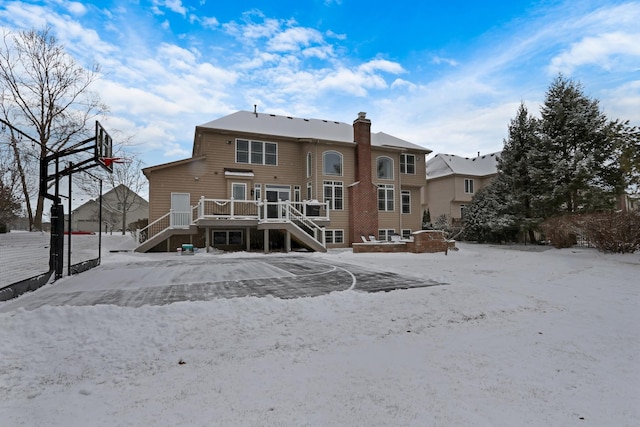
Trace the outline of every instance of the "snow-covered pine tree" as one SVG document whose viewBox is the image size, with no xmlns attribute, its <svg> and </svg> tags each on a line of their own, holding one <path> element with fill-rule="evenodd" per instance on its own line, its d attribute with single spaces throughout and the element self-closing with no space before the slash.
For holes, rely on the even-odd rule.
<svg viewBox="0 0 640 427">
<path fill-rule="evenodd" d="M 536 185 L 531 176 L 530 171 L 531 152 L 540 147 L 540 141 L 538 129 L 538 121 L 530 115 L 523 101 L 519 107 L 515 118 L 510 121 L 508 138 L 504 142 L 504 146 L 498 161 L 498 175 L 495 179 L 500 182 L 505 192 L 502 196 L 504 205 L 503 210 L 514 217 L 517 224 L 528 231 L 530 241 L 535 241 L 533 226 L 536 218 L 540 216 L 540 212 L 535 212 L 532 201 L 535 196 Z"/>
<path fill-rule="evenodd" d="M 624 185 L 620 165 L 616 158 L 615 152 L 616 144 L 620 137 L 615 130 L 618 122 L 612 122 L 600 111 L 598 100 L 588 98 L 584 93 L 581 84 L 560 75 L 553 80 L 547 92 L 541 111 L 540 133 L 541 143 L 538 149 L 533 151 L 531 164 L 532 172 L 531 176 L 537 183 L 538 188 L 536 201 L 546 217 L 559 212 L 583 212 L 612 207 L 616 195 Z"/>
<path fill-rule="evenodd" d="M 506 188 L 503 181 L 496 179 L 491 184 L 475 193 L 471 202 L 465 210 L 464 222 L 465 230 L 465 239 L 481 242 L 493 242 L 512 241 L 516 238 L 518 227 L 514 216 L 507 212 L 505 201 Z"/>
</svg>

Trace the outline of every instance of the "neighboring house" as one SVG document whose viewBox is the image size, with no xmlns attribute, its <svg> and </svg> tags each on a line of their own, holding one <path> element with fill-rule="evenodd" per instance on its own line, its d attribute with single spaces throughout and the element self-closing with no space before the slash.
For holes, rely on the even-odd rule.
<svg viewBox="0 0 640 427">
<path fill-rule="evenodd" d="M 102 196 L 102 232 L 121 231 L 123 227 L 123 220 L 126 224 L 125 229 L 131 224 L 149 217 L 149 203 L 144 199 L 124 185 L 122 183 Z M 98 232 L 100 228 L 100 202 L 98 198 L 87 202 L 72 211 L 71 220 L 72 231 Z M 65 229 L 67 228 L 68 218 L 65 222 Z M 123 212 L 127 217 L 123 218 Z"/>
<path fill-rule="evenodd" d="M 361 112 L 352 125 L 336 121 L 298 118 L 245 111 L 240 111 L 196 127 L 192 158 L 142 169 L 149 182 L 150 226 L 141 230 L 138 251 L 173 251 L 182 244 L 190 243 L 200 247 L 247 250 L 290 250 L 296 246 L 323 252 L 328 247 L 347 247 L 370 236 L 386 240 L 394 234 L 407 236 L 421 228 L 421 194 L 426 182 L 424 161 L 430 150 L 381 132 L 370 133 L 371 121 Z"/>
<path fill-rule="evenodd" d="M 501 152 L 497 152 L 472 158 L 467 158 L 449 154 L 437 154 L 426 162 L 426 171 L 427 183 L 424 210 L 429 210 L 432 222 L 441 215 L 446 215 L 454 224 L 460 221 L 464 216 L 465 207 L 470 203 L 473 196 L 476 192 L 485 187 L 497 175 L 497 161 Z"/>
<path fill-rule="evenodd" d="M 617 210 L 622 211 L 620 212 L 640 211 L 640 195 L 636 194 L 629 194 L 625 193 L 618 196 L 616 206 Z"/>
</svg>

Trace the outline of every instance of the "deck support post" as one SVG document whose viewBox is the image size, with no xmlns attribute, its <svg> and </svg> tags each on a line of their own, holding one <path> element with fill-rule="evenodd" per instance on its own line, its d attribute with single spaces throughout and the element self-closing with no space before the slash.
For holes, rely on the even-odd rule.
<svg viewBox="0 0 640 427">
<path fill-rule="evenodd" d="M 270 229 L 266 228 L 264 230 L 264 252 L 265 254 L 269 253 L 269 230 Z"/>
<path fill-rule="evenodd" d="M 285 235 L 285 252 L 287 253 L 291 252 L 291 234 L 289 230 L 286 230 Z"/>
</svg>

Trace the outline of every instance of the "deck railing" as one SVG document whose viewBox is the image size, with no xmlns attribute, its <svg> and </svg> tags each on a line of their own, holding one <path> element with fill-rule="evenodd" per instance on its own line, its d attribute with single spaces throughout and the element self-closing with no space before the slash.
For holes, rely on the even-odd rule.
<svg viewBox="0 0 640 427">
<path fill-rule="evenodd" d="M 150 238 L 166 229 L 170 228 L 170 219 L 171 211 L 149 224 L 145 227 L 141 229 L 136 230 L 135 235 L 136 242 L 138 245 L 143 243 Z"/>
<path fill-rule="evenodd" d="M 258 205 L 260 202 L 252 200 L 218 199 L 207 199 L 200 197 L 197 207 L 198 215 L 196 219 L 205 219 L 228 218 L 234 219 L 239 218 L 245 219 L 249 218 L 258 218 Z"/>
<path fill-rule="evenodd" d="M 208 199 L 201 197 L 196 205 L 185 211 L 170 210 L 168 213 L 154 221 L 144 228 L 136 231 L 135 236 L 137 243 L 140 244 L 169 228 L 180 229 L 188 228 L 199 220 L 212 219 L 255 219 L 261 221 L 291 221 L 304 228 L 317 240 L 324 244 L 324 229 L 315 224 L 313 220 L 329 220 L 329 201 L 323 204 L 316 201 L 305 201 L 301 202 L 281 201 L 273 202 L 249 200 L 221 199 Z"/>
</svg>

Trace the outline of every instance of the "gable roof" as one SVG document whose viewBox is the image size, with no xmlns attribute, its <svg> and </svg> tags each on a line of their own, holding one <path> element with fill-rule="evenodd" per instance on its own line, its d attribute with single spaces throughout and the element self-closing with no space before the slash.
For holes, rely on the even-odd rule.
<svg viewBox="0 0 640 427">
<path fill-rule="evenodd" d="M 139 199 L 148 204 L 148 201 L 136 193 L 124 184 L 119 184 L 102 195 L 103 200 L 109 197 L 114 193 L 115 193 L 118 188 L 124 187 L 128 191 L 134 194 L 134 199 Z M 97 198 L 90 199 L 86 202 L 79 206 L 72 210 L 74 211 L 83 210 L 94 204 L 98 204 L 100 197 L 95 197 Z M 109 210 L 109 208 L 103 204 L 103 208 Z"/>
<path fill-rule="evenodd" d="M 455 174 L 457 175 L 478 176 L 478 177 L 490 175 L 497 173 L 497 161 L 502 151 L 471 158 L 467 158 L 449 154 L 437 154 L 426 162 L 427 179 L 431 179 Z"/>
<path fill-rule="evenodd" d="M 231 114 L 198 126 L 199 128 L 203 128 L 279 136 L 300 139 L 314 139 L 354 144 L 353 126 L 344 122 L 316 119 L 309 119 L 246 111 L 238 111 Z M 386 147 L 393 147 L 421 151 L 428 154 L 431 150 L 382 132 L 371 134 L 371 146 Z"/>
</svg>

